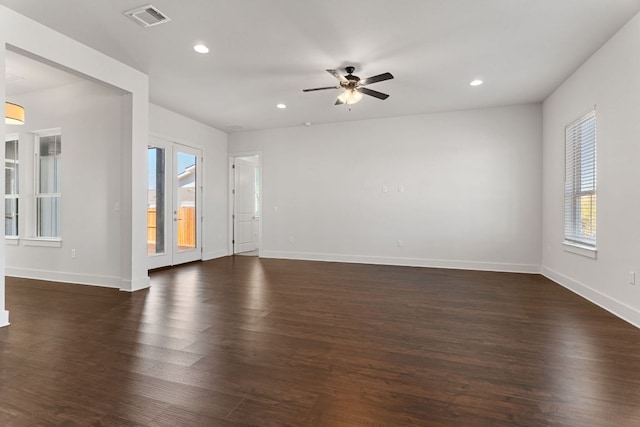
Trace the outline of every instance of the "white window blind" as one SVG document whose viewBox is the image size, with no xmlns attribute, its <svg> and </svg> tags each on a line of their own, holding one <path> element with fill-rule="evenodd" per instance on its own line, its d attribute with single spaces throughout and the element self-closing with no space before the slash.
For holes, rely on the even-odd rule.
<svg viewBox="0 0 640 427">
<path fill-rule="evenodd" d="M 565 227 L 564 238 L 566 243 L 582 245 L 595 249 L 596 243 L 596 180 L 597 176 L 596 147 L 596 112 L 594 110 L 566 127 L 565 212 Z"/>
</svg>

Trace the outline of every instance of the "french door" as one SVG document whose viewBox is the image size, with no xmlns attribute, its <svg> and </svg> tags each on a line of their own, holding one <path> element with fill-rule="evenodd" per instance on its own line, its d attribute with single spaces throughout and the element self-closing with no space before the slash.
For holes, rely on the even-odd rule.
<svg viewBox="0 0 640 427">
<path fill-rule="evenodd" d="M 179 264 L 202 259 L 201 231 L 202 227 L 201 201 L 202 193 L 201 177 L 202 173 L 202 156 L 200 150 L 151 136 L 148 151 L 148 209 L 147 213 L 148 231 L 148 243 L 149 269 Z"/>
</svg>

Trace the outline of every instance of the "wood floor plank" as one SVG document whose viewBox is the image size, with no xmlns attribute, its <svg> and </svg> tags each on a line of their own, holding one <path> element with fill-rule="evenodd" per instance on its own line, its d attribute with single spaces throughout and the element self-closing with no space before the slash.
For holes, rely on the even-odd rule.
<svg viewBox="0 0 640 427">
<path fill-rule="evenodd" d="M 640 423 L 640 330 L 539 275 L 264 259 L 252 257 L 228 257 L 151 272 L 152 289 L 129 294 L 110 289 L 14 278 L 6 279 L 7 304 L 13 324 L 0 330 L 0 426 L 286 426 L 636 426 Z"/>
</svg>

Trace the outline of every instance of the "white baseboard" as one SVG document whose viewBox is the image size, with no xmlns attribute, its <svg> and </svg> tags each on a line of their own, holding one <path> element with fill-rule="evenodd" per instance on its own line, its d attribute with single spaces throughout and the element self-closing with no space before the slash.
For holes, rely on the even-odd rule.
<svg viewBox="0 0 640 427">
<path fill-rule="evenodd" d="M 86 285 L 90 285 L 104 287 L 121 289 L 121 279 L 117 277 L 93 275 L 81 274 L 65 272 L 18 268 L 10 267 L 5 267 L 5 274 L 8 276 L 49 281 Z"/>
<path fill-rule="evenodd" d="M 577 294 L 633 325 L 640 328 L 640 311 L 633 308 L 622 302 L 612 298 L 588 286 L 551 269 L 543 266 L 542 269 L 542 275 L 562 286 Z"/>
<path fill-rule="evenodd" d="M 228 251 L 226 250 L 216 250 L 218 251 L 214 251 L 203 253 L 202 261 L 206 261 L 224 257 L 229 255 Z"/>
<path fill-rule="evenodd" d="M 4 310 L 0 310 L 0 327 L 10 326 L 9 319 L 9 311 Z"/>
<path fill-rule="evenodd" d="M 540 265 L 524 264 L 498 263 L 471 261 L 449 260 L 430 259 L 418 258 L 404 258 L 382 257 L 332 254 L 310 253 L 260 250 L 260 258 L 294 259 L 297 260 L 320 261 L 354 263 L 387 265 L 436 268 L 506 272 L 540 274 Z"/>
<path fill-rule="evenodd" d="M 149 288 L 150 286 L 150 276 L 145 276 L 134 280 L 120 280 L 120 284 L 119 289 L 125 292 L 133 292 Z"/>
</svg>

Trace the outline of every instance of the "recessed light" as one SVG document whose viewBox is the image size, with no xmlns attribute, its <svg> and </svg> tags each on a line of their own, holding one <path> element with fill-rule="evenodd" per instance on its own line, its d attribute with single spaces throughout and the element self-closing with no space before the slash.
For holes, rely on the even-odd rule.
<svg viewBox="0 0 640 427">
<path fill-rule="evenodd" d="M 483 84 L 483 81 L 478 79 L 471 81 L 470 84 L 472 86 L 479 86 Z"/>
<path fill-rule="evenodd" d="M 205 54 L 209 52 L 209 48 L 206 46 L 202 44 L 198 44 L 193 47 L 193 48 L 196 52 L 200 53 Z"/>
<path fill-rule="evenodd" d="M 306 126 L 310 126 L 313 124 L 310 122 L 305 122 L 304 125 Z"/>
<path fill-rule="evenodd" d="M 284 104 L 280 103 L 281 104 L 277 104 L 277 108 L 282 109 L 284 109 L 288 107 Z"/>
</svg>

